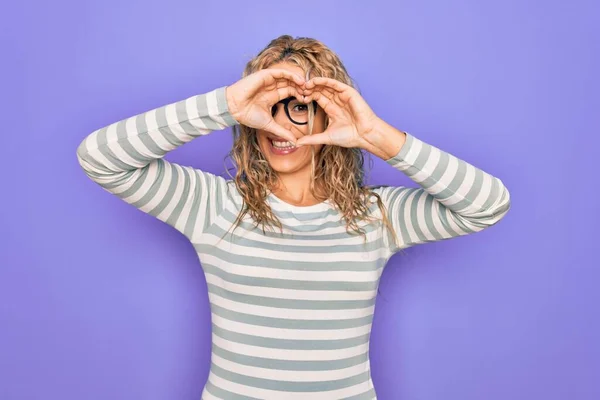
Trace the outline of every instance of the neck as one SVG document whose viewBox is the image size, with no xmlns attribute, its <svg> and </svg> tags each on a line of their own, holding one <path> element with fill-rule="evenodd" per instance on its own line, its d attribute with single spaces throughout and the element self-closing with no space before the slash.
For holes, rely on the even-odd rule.
<svg viewBox="0 0 600 400">
<path fill-rule="evenodd" d="M 327 198 L 319 188 L 317 184 L 316 191 L 316 195 L 312 194 L 310 188 L 310 169 L 307 176 L 307 173 L 300 174 L 301 171 L 295 174 L 279 174 L 278 179 L 279 181 L 277 186 L 271 190 L 273 194 L 282 200 L 293 205 L 302 206 L 308 206 L 320 203 Z"/>
</svg>

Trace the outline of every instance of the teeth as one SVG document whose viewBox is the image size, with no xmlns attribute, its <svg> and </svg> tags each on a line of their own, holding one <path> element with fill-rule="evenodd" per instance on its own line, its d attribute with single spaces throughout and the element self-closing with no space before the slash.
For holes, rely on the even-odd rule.
<svg viewBox="0 0 600 400">
<path fill-rule="evenodd" d="M 283 148 L 293 148 L 295 147 L 291 142 L 287 141 L 283 142 L 279 141 L 276 141 L 272 140 L 274 147 Z"/>
</svg>

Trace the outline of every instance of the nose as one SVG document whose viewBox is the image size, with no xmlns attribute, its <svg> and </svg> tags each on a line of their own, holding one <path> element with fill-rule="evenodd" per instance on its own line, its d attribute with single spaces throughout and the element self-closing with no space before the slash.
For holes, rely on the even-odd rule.
<svg viewBox="0 0 600 400">
<path fill-rule="evenodd" d="M 287 130 L 292 132 L 298 139 L 301 135 L 299 137 L 298 127 L 290 121 L 286 114 L 283 104 L 280 103 L 276 105 L 276 112 L 273 118 L 276 123 L 281 126 Z"/>
<path fill-rule="evenodd" d="M 279 103 L 277 103 L 277 104 L 273 106 L 272 111 L 273 119 L 279 124 L 283 123 L 283 119 L 281 117 L 287 118 L 285 114 L 285 112 L 283 104 Z"/>
</svg>

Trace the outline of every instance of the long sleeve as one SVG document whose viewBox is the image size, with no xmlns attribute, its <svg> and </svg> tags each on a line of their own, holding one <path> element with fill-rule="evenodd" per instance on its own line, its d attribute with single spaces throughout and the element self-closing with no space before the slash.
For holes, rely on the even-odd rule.
<svg viewBox="0 0 600 400">
<path fill-rule="evenodd" d="M 376 192 L 380 195 L 388 213 L 388 218 L 397 234 L 400 242 L 397 246 L 390 240 L 389 250 L 394 253 L 402 249 L 419 244 L 448 239 L 480 231 L 495 224 L 506 215 L 510 207 L 510 195 L 502 181 L 478 168 L 407 133 L 406 141 L 398 153 L 385 162 L 402 172 L 419 185 L 419 188 L 386 186 L 377 188 Z"/>
<path fill-rule="evenodd" d="M 170 225 L 191 239 L 193 232 L 203 232 L 219 214 L 224 206 L 226 183 L 224 178 L 190 167 L 168 162 L 162 157 L 168 152 L 200 136 L 238 124 L 229 112 L 225 94 L 226 86 L 130 117 L 97 130 L 88 135 L 77 148 L 77 158 L 87 176 L 106 190 L 116 195 L 126 202 Z"/>
</svg>

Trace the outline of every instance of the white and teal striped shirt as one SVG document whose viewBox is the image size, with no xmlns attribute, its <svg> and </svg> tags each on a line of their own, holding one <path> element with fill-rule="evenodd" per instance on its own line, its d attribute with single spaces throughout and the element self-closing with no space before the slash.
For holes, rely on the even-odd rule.
<svg viewBox="0 0 600 400">
<path fill-rule="evenodd" d="M 242 199 L 231 180 L 197 169 L 165 161 L 163 155 L 199 136 L 237 124 L 228 111 L 224 86 L 111 124 L 88 135 L 76 150 L 79 163 L 89 178 L 133 206 L 174 227 L 190 240 L 198 253 L 208 286 L 212 318 L 212 351 L 210 372 L 201 399 L 375 399 L 376 395 L 371 378 L 369 356 L 369 340 L 379 279 L 388 259 L 400 249 L 423 243 L 447 239 L 480 231 L 498 222 L 510 208 L 509 192 L 499 179 L 409 134 L 399 153 L 386 162 L 417 183 L 419 187 L 377 187 L 372 189 L 381 196 L 401 243 L 395 246 L 381 221 L 358 223 L 367 233 L 366 245 L 362 236 L 348 234 L 341 216 L 329 201 L 305 207 L 291 205 L 270 194 L 267 200 L 283 225 L 283 231 L 256 229 L 248 214 L 237 229 L 221 238 L 231 226 L 242 206 Z M 375 202 L 370 205 L 373 215 L 381 215 Z"/>
</svg>

